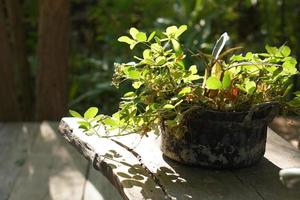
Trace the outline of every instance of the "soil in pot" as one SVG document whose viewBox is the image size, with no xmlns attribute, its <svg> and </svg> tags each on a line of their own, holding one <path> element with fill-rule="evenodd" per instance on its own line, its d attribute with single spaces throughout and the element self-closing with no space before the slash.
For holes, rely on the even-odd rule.
<svg viewBox="0 0 300 200">
<path fill-rule="evenodd" d="M 161 149 L 165 156 L 181 163 L 219 169 L 247 167 L 256 163 L 262 158 L 265 152 L 267 125 L 278 112 L 278 105 L 269 103 L 256 107 L 247 112 L 223 112 L 201 109 L 195 109 L 184 116 L 181 127 L 185 130 L 183 136 L 179 138 L 175 137 L 171 130 L 162 123 L 161 128 L 162 136 Z"/>
</svg>

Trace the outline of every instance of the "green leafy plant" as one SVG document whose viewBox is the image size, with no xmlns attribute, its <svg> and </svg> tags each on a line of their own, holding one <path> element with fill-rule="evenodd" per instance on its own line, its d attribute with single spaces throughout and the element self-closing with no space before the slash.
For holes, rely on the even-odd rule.
<svg viewBox="0 0 300 200">
<path fill-rule="evenodd" d="M 296 91 L 296 97 L 289 102 L 288 95 L 292 85 L 291 77 L 299 73 L 296 67 L 297 61 L 290 56 L 291 50 L 286 44 L 278 48 L 266 45 L 266 52 L 260 53 L 230 54 L 241 48 L 233 48 L 222 52 L 225 45 L 229 38 L 225 32 L 216 43 L 212 53 L 206 54 L 200 51 L 191 55 L 205 62 L 205 75 L 199 75 L 197 65 L 185 66 L 185 48 L 180 43 L 179 38 L 187 29 L 186 24 L 179 27 L 170 26 L 163 32 L 153 32 L 149 35 L 134 28 L 129 29 L 130 36 L 121 36 L 118 41 L 128 44 L 131 50 L 135 49 L 140 54 L 134 55 L 134 62 L 115 64 L 115 71 L 112 82 L 118 89 L 120 83 L 130 81 L 132 85 L 132 90 L 124 94 L 118 110 L 113 116 L 98 115 L 98 109 L 94 107 L 88 109 L 83 116 L 71 109 L 70 114 L 74 117 L 81 118 L 78 122 L 83 130 L 89 134 L 95 133 L 102 137 L 108 137 L 107 133 L 103 134 L 98 133 L 97 128 L 101 123 L 108 130 L 119 129 L 118 135 L 137 133 L 144 135 L 151 131 L 158 132 L 158 128 L 161 123 L 165 123 L 169 128 L 173 129 L 176 137 L 181 135 L 181 122 L 186 114 L 196 108 L 202 108 L 230 112 L 243 111 L 248 110 L 254 105 L 266 102 L 278 102 L 284 110 L 293 110 L 299 113 L 300 101 L 300 93 Z"/>
</svg>

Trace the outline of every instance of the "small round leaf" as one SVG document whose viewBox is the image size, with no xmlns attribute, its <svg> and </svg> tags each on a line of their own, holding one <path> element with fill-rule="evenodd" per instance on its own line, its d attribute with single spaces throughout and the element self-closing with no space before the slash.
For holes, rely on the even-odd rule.
<svg viewBox="0 0 300 200">
<path fill-rule="evenodd" d="M 98 112 L 98 108 L 96 107 L 90 107 L 84 114 L 84 118 L 90 119 L 96 116 Z"/>
</svg>

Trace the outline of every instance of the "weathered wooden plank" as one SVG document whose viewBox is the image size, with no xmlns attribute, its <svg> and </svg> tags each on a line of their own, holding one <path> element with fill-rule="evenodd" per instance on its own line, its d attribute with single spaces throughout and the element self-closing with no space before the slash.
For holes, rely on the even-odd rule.
<svg viewBox="0 0 300 200">
<path fill-rule="evenodd" d="M 167 195 L 168 199 L 218 199 L 227 200 L 242 199 L 246 200 L 259 199 L 292 199 L 298 200 L 300 196 L 300 191 L 293 190 L 289 190 L 282 185 L 279 180 L 278 173 L 281 167 L 300 166 L 299 152 L 289 147 L 287 143 L 273 132 L 269 130 L 269 134 L 267 148 L 266 157 L 257 165 L 249 168 L 229 171 L 229 170 L 220 171 L 203 169 L 196 167 L 182 165 L 165 158 L 162 154 L 159 148 L 159 138 L 151 135 L 140 140 L 138 135 L 131 135 L 112 139 L 119 145 L 125 148 L 119 149 L 117 153 L 129 152 L 136 157 L 138 157 L 141 164 L 146 170 L 148 174 L 147 176 L 152 177 Z M 89 153 L 101 151 L 105 139 L 98 139 L 95 137 L 86 136 L 75 130 L 77 144 L 83 141 L 83 145 L 76 145 L 82 152 L 85 148 Z M 71 118 L 62 119 L 73 129 L 77 126 Z M 114 181 L 120 179 L 120 175 L 113 170 Z M 128 170 L 119 169 L 123 176 L 128 176 Z M 104 164 L 105 162 L 95 159 L 93 163 L 100 163 Z M 128 165 L 132 161 L 125 158 Z M 110 141 L 106 145 L 113 145 L 114 143 Z M 70 129 L 68 138 L 72 137 Z M 103 174 L 108 172 L 102 169 Z M 119 185 L 115 184 L 116 187 L 123 187 Z"/>
<path fill-rule="evenodd" d="M 65 139 L 78 149 L 88 160 L 92 161 L 94 167 L 102 172 L 108 179 L 118 190 L 124 199 L 165 199 L 166 195 L 162 189 L 149 174 L 147 170 L 141 164 L 138 158 L 118 144 L 108 139 L 99 139 L 96 135 L 88 136 L 83 133 L 77 127 L 76 121 L 68 118 L 62 120 L 59 129 Z"/>
<path fill-rule="evenodd" d="M 14 186 L 16 180 L 21 169 L 23 165 L 26 161 L 30 150 L 30 146 L 31 146 L 35 138 L 38 129 L 38 125 L 31 123 L 2 123 L 0 126 L 0 187 L 0 199 L 8 199 Z"/>
<path fill-rule="evenodd" d="M 63 144 L 60 137 L 58 137 L 56 132 L 58 123 L 50 123 L 44 122 L 39 126 L 39 130 L 37 130 L 38 135 L 30 151 L 29 156 L 20 173 L 15 183 L 9 199 L 11 200 L 30 199 L 46 199 L 61 200 L 65 199 L 80 200 L 83 192 L 85 179 L 85 172 L 88 165 L 87 161 L 81 159 L 78 154 L 73 148 L 71 151 Z"/>
<path fill-rule="evenodd" d="M 84 198 L 82 199 L 89 200 L 120 200 L 122 199 L 117 189 L 113 187 L 111 183 L 98 171 L 94 169 L 92 165 L 90 165 L 89 174 L 84 193 Z"/>
<path fill-rule="evenodd" d="M 90 171 L 89 178 L 84 186 L 86 171 L 88 164 L 75 149 L 67 144 L 61 137 L 57 137 L 56 132 L 58 123 L 43 123 L 40 127 L 40 123 L 0 123 L 0 200 L 13 199 L 19 200 L 28 199 L 50 199 L 54 200 L 67 199 L 81 199 L 84 190 L 85 192 L 85 199 L 101 200 L 104 199 L 121 199 L 116 190 L 99 172 L 97 173 L 93 170 Z"/>
</svg>

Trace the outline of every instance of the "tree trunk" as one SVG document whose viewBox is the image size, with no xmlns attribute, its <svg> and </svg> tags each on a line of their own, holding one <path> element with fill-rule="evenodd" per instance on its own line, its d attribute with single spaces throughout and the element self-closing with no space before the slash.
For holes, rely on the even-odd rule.
<svg viewBox="0 0 300 200">
<path fill-rule="evenodd" d="M 69 39 L 69 0 L 41 0 L 39 7 L 39 25 L 38 34 L 39 38 L 38 45 L 38 74 L 37 81 L 36 104 L 36 114 L 37 120 L 57 120 L 66 114 L 67 106 L 67 78 Z"/>
<path fill-rule="evenodd" d="M 17 84 L 20 91 L 20 98 L 22 114 L 24 120 L 30 120 L 33 115 L 33 92 L 30 76 L 30 67 L 26 56 L 26 52 L 24 32 L 24 27 L 22 23 L 22 9 L 19 0 L 5 0 L 8 14 L 10 28 L 12 39 L 12 45 L 15 58 L 15 64 L 17 67 L 18 79 Z"/>
<path fill-rule="evenodd" d="M 9 38 L 8 36 L 7 29 L 2 1 L 0 1 L 0 82 L 1 80 L 0 87 L 0 121 L 12 121 L 19 120 L 20 118 L 19 112 L 16 92 L 13 71 L 12 58 L 12 54 L 9 42 Z"/>
</svg>

